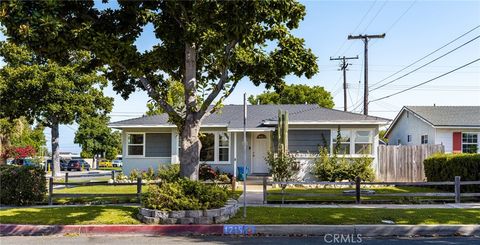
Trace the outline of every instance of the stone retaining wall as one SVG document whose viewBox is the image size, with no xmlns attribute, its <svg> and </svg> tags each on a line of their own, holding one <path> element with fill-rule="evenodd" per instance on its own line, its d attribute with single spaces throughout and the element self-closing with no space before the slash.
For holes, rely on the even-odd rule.
<svg viewBox="0 0 480 245">
<path fill-rule="evenodd" d="M 226 222 L 227 220 L 235 215 L 239 208 L 236 200 L 228 200 L 225 206 L 217 209 L 201 210 L 168 211 L 163 211 L 145 208 L 141 208 L 137 218 L 144 223 L 149 224 L 218 224 Z"/>
</svg>

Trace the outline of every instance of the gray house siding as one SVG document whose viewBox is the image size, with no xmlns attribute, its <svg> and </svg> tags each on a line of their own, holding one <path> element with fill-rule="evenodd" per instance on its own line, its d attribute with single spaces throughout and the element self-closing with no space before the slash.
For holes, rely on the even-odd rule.
<svg viewBox="0 0 480 245">
<path fill-rule="evenodd" d="M 399 143 L 402 145 L 421 145 L 421 135 L 428 135 L 428 144 L 435 144 L 435 129 L 430 125 L 418 117 L 414 114 L 405 110 L 400 116 L 394 126 L 391 130 L 388 137 L 390 145 L 398 145 Z M 412 136 L 411 137 L 411 141 L 408 143 L 408 135 Z"/>
</svg>

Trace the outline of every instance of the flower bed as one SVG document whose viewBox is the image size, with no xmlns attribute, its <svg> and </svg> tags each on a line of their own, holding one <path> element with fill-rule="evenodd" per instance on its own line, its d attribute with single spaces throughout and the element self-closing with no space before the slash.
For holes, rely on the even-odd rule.
<svg viewBox="0 0 480 245">
<path fill-rule="evenodd" d="M 235 215 L 239 208 L 236 200 L 230 199 L 225 206 L 216 209 L 198 210 L 167 211 L 155 210 L 156 209 L 141 208 L 137 218 L 144 223 L 149 224 L 218 224 L 223 223 Z"/>
</svg>

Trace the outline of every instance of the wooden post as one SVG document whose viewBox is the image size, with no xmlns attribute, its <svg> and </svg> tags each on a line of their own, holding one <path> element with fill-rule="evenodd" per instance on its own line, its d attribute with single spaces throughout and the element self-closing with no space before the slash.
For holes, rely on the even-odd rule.
<svg viewBox="0 0 480 245">
<path fill-rule="evenodd" d="M 455 203 L 460 203 L 461 201 L 461 194 L 460 185 L 461 187 L 460 183 L 461 177 L 459 176 L 455 176 Z"/>
<path fill-rule="evenodd" d="M 68 188 L 68 180 L 69 176 L 68 178 L 68 172 L 66 172 L 65 175 L 65 188 Z"/>
<path fill-rule="evenodd" d="M 234 175 L 231 180 L 232 190 L 233 193 L 236 189 L 236 178 Z"/>
<path fill-rule="evenodd" d="M 111 177 L 114 185 L 115 185 L 115 181 L 116 183 L 115 178 L 115 170 L 112 170 L 111 173 Z"/>
<path fill-rule="evenodd" d="M 53 204 L 52 200 L 53 188 L 53 177 L 50 177 L 49 180 L 49 190 L 48 188 L 49 194 L 49 200 L 48 198 L 49 205 L 52 205 Z"/>
<path fill-rule="evenodd" d="M 266 204 L 267 202 L 267 177 L 265 177 L 267 176 L 263 177 L 263 204 Z"/>
<path fill-rule="evenodd" d="M 361 178 L 358 176 L 357 176 L 355 181 L 356 187 L 356 204 L 360 204 L 361 202 L 361 193 L 360 186 Z"/>
<path fill-rule="evenodd" d="M 137 194 L 138 202 L 141 203 L 141 199 L 142 185 L 142 179 L 143 178 L 139 177 L 137 179 Z"/>
</svg>

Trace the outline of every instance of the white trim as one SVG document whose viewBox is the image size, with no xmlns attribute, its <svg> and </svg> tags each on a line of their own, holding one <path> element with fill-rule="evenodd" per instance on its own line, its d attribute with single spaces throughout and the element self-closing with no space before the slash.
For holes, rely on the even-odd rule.
<svg viewBox="0 0 480 245">
<path fill-rule="evenodd" d="M 109 128 L 116 128 L 120 129 L 125 128 L 178 128 L 174 125 L 170 125 L 160 124 L 158 125 L 108 125 Z M 220 124 L 216 125 L 201 125 L 201 128 L 221 127 L 228 127 L 228 124 Z"/>
<path fill-rule="evenodd" d="M 337 154 L 342 157 L 351 158 L 365 156 L 365 155 L 372 158 L 375 158 L 375 141 L 376 129 L 374 128 L 348 128 L 344 129 L 340 128 L 340 131 L 348 131 L 350 132 L 350 136 L 349 149 L 350 154 Z M 355 152 L 356 136 L 356 132 L 358 131 L 369 131 L 371 135 L 371 142 L 358 142 L 358 144 L 371 144 L 372 146 L 371 153 L 369 154 L 356 154 Z M 339 128 L 335 129 L 331 129 L 330 151 L 330 155 L 333 155 L 334 145 L 334 138 L 336 141 L 336 137 L 338 129 Z"/>
<path fill-rule="evenodd" d="M 145 158 L 145 148 L 146 139 L 145 132 L 127 132 L 126 135 L 126 152 L 125 157 L 128 158 Z M 128 150 L 129 145 L 135 146 L 139 146 L 141 145 L 143 150 L 143 154 L 141 155 L 130 155 L 129 152 L 129 148 Z M 142 141 L 143 143 L 141 144 L 129 144 L 129 135 L 140 135 L 140 133 L 143 137 Z"/>
<path fill-rule="evenodd" d="M 454 129 L 480 129 L 480 126 L 434 126 L 434 128 L 443 129 L 451 129 L 449 128 Z"/>
<path fill-rule="evenodd" d="M 249 132 L 266 132 L 275 131 L 275 128 L 273 127 L 266 127 L 262 128 L 247 128 L 246 131 Z M 228 131 L 226 132 L 243 132 L 243 128 L 230 128 L 226 130 Z"/>
<path fill-rule="evenodd" d="M 212 134 L 214 135 L 214 160 L 212 161 L 204 161 L 200 160 L 200 162 L 205 163 L 212 165 L 224 165 L 231 164 L 231 155 L 230 157 L 231 149 L 231 142 L 232 140 L 231 133 L 226 131 L 202 131 L 199 133 Z M 219 151 L 220 147 L 219 146 L 219 135 L 222 133 L 226 133 L 228 136 L 228 159 L 227 161 L 219 161 Z M 223 148 L 227 148 L 227 147 L 223 147 Z"/>
<path fill-rule="evenodd" d="M 335 125 L 339 124 L 346 125 L 384 125 L 388 124 L 388 121 L 295 121 L 293 122 L 289 122 L 289 125 Z M 277 125 L 278 122 L 274 121 L 266 121 L 262 123 L 265 125 Z"/>
</svg>

